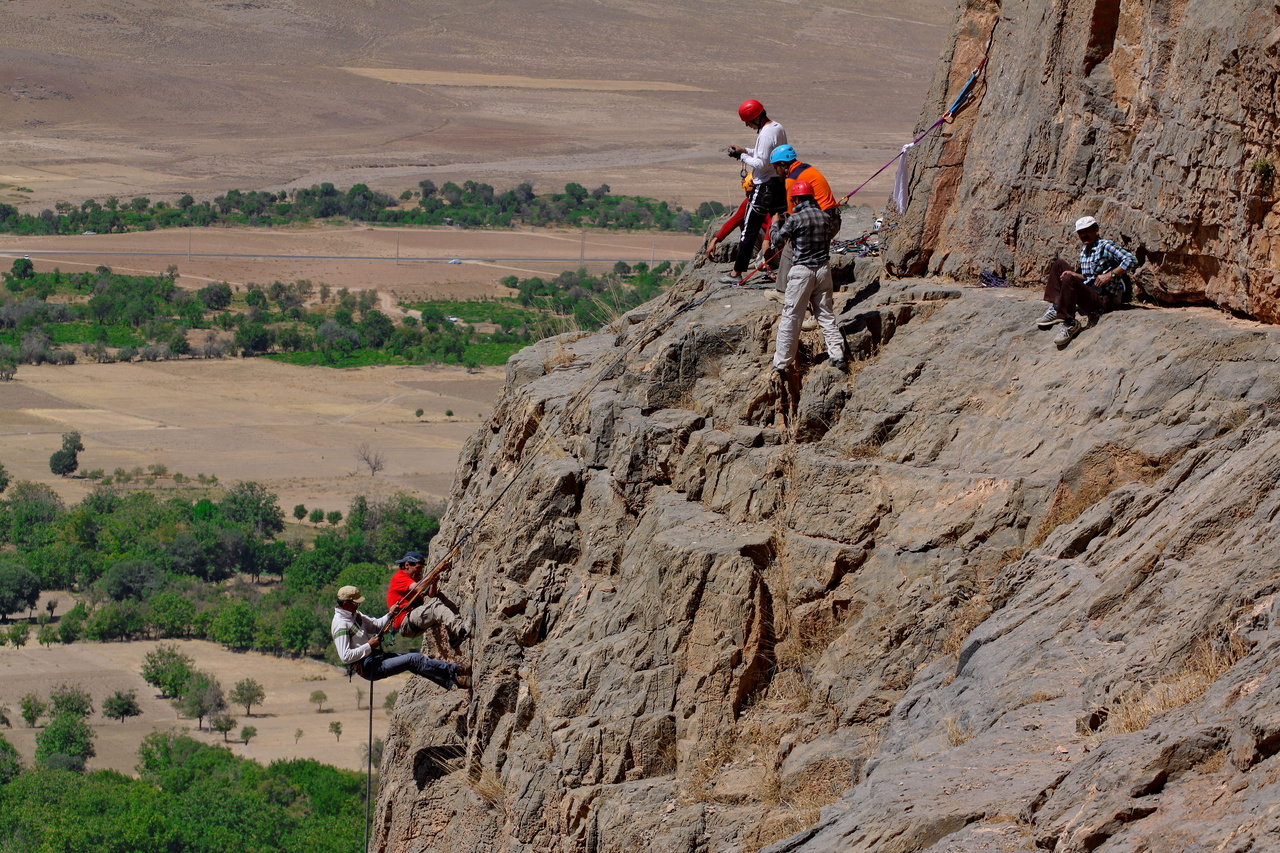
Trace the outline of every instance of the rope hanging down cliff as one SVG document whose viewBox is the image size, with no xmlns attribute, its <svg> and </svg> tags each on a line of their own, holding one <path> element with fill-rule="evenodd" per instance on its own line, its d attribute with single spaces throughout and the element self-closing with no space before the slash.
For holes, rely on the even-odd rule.
<svg viewBox="0 0 1280 853">
<path fill-rule="evenodd" d="M 392 616 L 378 634 L 379 639 L 388 631 L 396 615 L 408 609 L 434 584 L 438 582 L 460 552 L 462 547 L 503 499 L 528 468 L 532 466 L 542 449 L 572 418 L 587 401 L 596 388 L 623 364 L 632 351 L 648 342 L 649 338 L 683 314 L 701 305 L 717 294 L 724 291 L 761 290 L 771 289 L 763 286 L 745 284 L 745 277 L 743 283 L 723 285 L 687 302 L 646 329 L 606 367 L 599 374 L 591 384 L 577 393 L 577 400 L 567 405 L 557 421 L 544 431 L 537 443 L 524 451 L 524 459 L 503 488 L 478 517 L 466 527 L 463 533 L 428 573 L 422 577 L 391 610 Z M 762 262 L 752 274 L 759 271 L 767 262 Z"/>
<path fill-rule="evenodd" d="M 864 188 L 874 179 L 905 155 L 907 151 L 944 123 L 951 123 L 958 112 L 966 105 L 976 83 L 983 73 L 989 58 L 996 28 L 999 20 L 993 25 L 984 54 L 968 80 L 946 110 L 938 119 L 878 170 L 869 178 L 845 196 L 840 199 L 840 204 L 845 204 L 854 195 Z"/>
</svg>

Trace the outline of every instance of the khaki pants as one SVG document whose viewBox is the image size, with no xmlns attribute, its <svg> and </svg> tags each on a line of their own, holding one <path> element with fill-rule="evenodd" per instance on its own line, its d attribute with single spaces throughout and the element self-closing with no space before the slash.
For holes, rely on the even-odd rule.
<svg viewBox="0 0 1280 853">
<path fill-rule="evenodd" d="M 798 346 L 798 335 L 807 307 L 813 310 L 825 341 L 829 359 L 844 360 L 843 339 L 838 329 L 833 311 L 833 287 L 829 264 L 816 269 L 797 264 L 791 267 L 788 274 L 783 309 L 779 324 L 773 361 L 774 367 L 785 368 L 791 364 Z"/>
<path fill-rule="evenodd" d="M 425 603 L 413 609 L 402 622 L 399 631 L 400 635 L 408 639 L 415 638 L 422 635 L 431 625 L 438 624 L 455 633 L 465 625 L 464 620 L 436 598 L 428 598 Z"/>
</svg>

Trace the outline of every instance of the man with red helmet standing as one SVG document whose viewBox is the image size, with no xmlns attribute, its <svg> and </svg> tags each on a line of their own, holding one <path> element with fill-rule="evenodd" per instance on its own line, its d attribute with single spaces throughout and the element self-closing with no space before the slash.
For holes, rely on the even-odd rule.
<svg viewBox="0 0 1280 853">
<path fill-rule="evenodd" d="M 756 144 L 749 150 L 735 145 L 727 149 L 728 156 L 739 160 L 752 170 L 753 194 L 742 228 L 741 236 L 733 270 L 725 279 L 732 282 L 740 281 L 755 251 L 755 244 L 766 216 L 786 209 L 785 181 L 775 174 L 769 159 L 774 148 L 787 142 L 785 130 L 781 124 L 769 118 L 763 105 L 758 100 L 750 99 L 739 105 L 739 116 L 746 125 L 757 132 Z"/>
<path fill-rule="evenodd" d="M 789 191 L 794 205 L 794 212 L 786 217 L 776 217 L 771 234 L 772 245 L 779 246 L 788 239 L 792 244 L 792 265 L 787 277 L 783 308 L 776 339 L 773 366 L 778 375 L 784 378 L 797 350 L 799 333 L 806 309 L 812 308 L 825 341 L 829 363 L 838 370 L 843 370 L 845 365 L 844 343 L 833 313 L 833 285 L 829 265 L 829 249 L 835 226 L 814 199 L 814 189 L 806 180 L 796 180 Z"/>
</svg>

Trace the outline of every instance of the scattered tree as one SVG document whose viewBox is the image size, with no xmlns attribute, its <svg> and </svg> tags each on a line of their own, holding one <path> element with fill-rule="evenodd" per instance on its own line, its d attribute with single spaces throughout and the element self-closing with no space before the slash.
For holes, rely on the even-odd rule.
<svg viewBox="0 0 1280 853">
<path fill-rule="evenodd" d="M 356 458 L 369 470 L 372 477 L 385 468 L 385 458 L 383 452 L 371 449 L 368 443 L 362 443 L 356 447 L 355 452 Z"/>
<path fill-rule="evenodd" d="M 176 645 L 160 643 L 153 651 L 145 654 L 141 675 L 147 683 L 159 689 L 162 698 L 173 698 L 179 696 L 187 684 L 194 669 L 194 662 L 192 658 L 181 651 Z"/>
<path fill-rule="evenodd" d="M 415 411 L 415 418 L 421 419 L 424 413 L 423 409 L 420 408 Z"/>
<path fill-rule="evenodd" d="M 317 704 L 317 713 L 323 712 L 323 705 L 328 699 L 327 695 L 322 690 L 316 690 L 311 693 L 309 701 L 312 703 Z"/>
<path fill-rule="evenodd" d="M 51 455 L 49 463 L 51 472 L 56 475 L 65 477 L 75 472 L 78 467 L 78 454 L 85 449 L 79 431 L 71 431 L 62 435 L 62 448 Z"/>
<path fill-rule="evenodd" d="M 228 695 L 228 699 L 235 704 L 244 706 L 246 716 L 252 716 L 251 707 L 256 704 L 261 704 L 265 698 L 265 691 L 262 685 L 252 678 L 246 678 L 237 682 Z"/>
<path fill-rule="evenodd" d="M 300 523 L 307 517 L 308 511 L 304 504 L 298 504 L 293 509 L 293 517 Z"/>
<path fill-rule="evenodd" d="M 362 708 L 365 695 L 365 690 L 361 687 L 357 685 L 356 690 L 357 708 L 358 710 Z"/>
<path fill-rule="evenodd" d="M 80 715 L 68 713 L 54 717 L 36 736 L 35 758 L 37 762 L 51 768 L 83 772 L 87 759 L 96 755 L 93 744 L 94 732 Z"/>
<path fill-rule="evenodd" d="M 211 728 L 224 735 L 224 743 L 229 742 L 228 736 L 238 722 L 227 714 L 219 714 L 211 718 Z"/>
<path fill-rule="evenodd" d="M 198 729 L 202 728 L 203 719 L 224 709 L 226 705 L 220 684 L 211 674 L 197 670 L 191 673 L 181 695 L 174 703 L 180 713 L 188 717 L 197 718 Z"/>
<path fill-rule="evenodd" d="M 93 715 L 94 709 L 93 701 L 90 694 L 78 685 L 74 685 L 63 683 L 54 688 L 50 694 L 51 716 L 73 715 L 83 718 Z"/>
<path fill-rule="evenodd" d="M 39 644 L 47 648 L 56 642 L 60 641 L 58 630 L 51 624 L 46 623 L 39 628 L 36 639 Z"/>
<path fill-rule="evenodd" d="M 336 510 L 326 513 L 326 519 L 331 526 L 335 527 L 342 522 L 343 512 Z"/>
<path fill-rule="evenodd" d="M 392 690 L 385 697 L 383 704 L 385 712 L 389 714 L 393 712 L 398 696 L 398 691 Z"/>
<path fill-rule="evenodd" d="M 252 738 L 256 737 L 258 733 L 256 727 L 250 726 L 246 726 L 241 729 L 240 736 L 241 741 L 247 746 Z"/>
<path fill-rule="evenodd" d="M 40 717 L 46 713 L 48 705 L 31 692 L 21 698 L 19 703 L 20 715 L 30 728 L 34 728 Z"/>
<path fill-rule="evenodd" d="M 16 647 L 24 647 L 29 638 L 30 628 L 29 623 L 23 622 L 18 622 L 10 626 L 7 633 L 7 638 L 10 643 Z"/>
<path fill-rule="evenodd" d="M 309 519 L 314 525 L 317 525 L 324 521 L 325 517 L 324 509 L 317 508 L 310 510 Z"/>
<path fill-rule="evenodd" d="M 303 729 L 297 728 L 294 733 L 295 741 L 295 746 L 299 742 L 300 738 L 304 735 Z"/>
<path fill-rule="evenodd" d="M 340 739 L 342 731 L 342 725 L 340 721 L 335 720 L 330 723 L 328 728 L 330 732 L 334 734 L 337 741 L 340 742 Z"/>
<path fill-rule="evenodd" d="M 117 691 L 104 700 L 102 709 L 103 715 L 111 719 L 115 719 L 123 723 L 126 718 L 142 715 L 142 711 L 137 701 L 135 690 L 123 691 Z"/>
<path fill-rule="evenodd" d="M 0 464 L 0 493 L 3 493 L 8 486 L 10 481 L 10 477 L 3 464 Z"/>
<path fill-rule="evenodd" d="M 4 554 L 0 559 L 0 619 L 7 619 L 8 614 L 30 609 L 39 601 L 40 585 L 38 577 L 18 560 Z"/>
</svg>

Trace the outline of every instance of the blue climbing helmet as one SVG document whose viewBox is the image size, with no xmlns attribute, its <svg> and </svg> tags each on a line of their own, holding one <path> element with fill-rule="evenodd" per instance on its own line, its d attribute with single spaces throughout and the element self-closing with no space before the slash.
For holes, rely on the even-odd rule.
<svg viewBox="0 0 1280 853">
<path fill-rule="evenodd" d="M 770 155 L 770 163 L 775 164 L 781 162 L 791 162 L 797 160 L 798 157 L 794 147 L 788 144 L 777 146 Z"/>
</svg>

